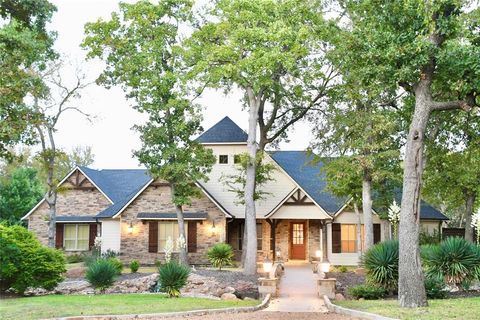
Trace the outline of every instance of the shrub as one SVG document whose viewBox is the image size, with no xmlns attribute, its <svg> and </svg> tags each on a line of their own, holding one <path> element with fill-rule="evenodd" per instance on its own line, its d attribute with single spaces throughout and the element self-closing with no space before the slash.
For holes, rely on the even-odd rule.
<svg viewBox="0 0 480 320">
<path fill-rule="evenodd" d="M 229 244 L 222 243 L 218 243 L 208 250 L 207 255 L 208 259 L 213 266 L 221 270 L 223 266 L 231 265 L 234 254 L 232 248 Z"/>
<path fill-rule="evenodd" d="M 116 251 L 109 249 L 105 251 L 106 252 L 101 253 L 101 258 L 107 259 L 111 258 L 115 258 L 118 257 L 119 253 Z"/>
<path fill-rule="evenodd" d="M 449 237 L 441 242 L 439 245 L 427 245 L 422 247 L 422 254 L 427 276 L 433 278 L 444 281 L 449 284 L 462 285 L 462 283 L 468 283 L 478 277 L 478 272 L 480 261 L 480 250 L 473 244 L 460 237 Z"/>
<path fill-rule="evenodd" d="M 427 277 L 425 280 L 425 288 L 427 296 L 427 298 L 432 299 L 442 299 L 446 298 L 447 294 L 448 293 L 444 290 L 445 286 L 444 282 L 438 279 Z"/>
<path fill-rule="evenodd" d="M 66 272 L 65 263 L 65 257 L 61 251 L 43 246 L 34 235 L 22 226 L 7 226 L 0 224 L 0 286 L 2 290 L 12 288 L 21 294 L 29 287 L 36 288 L 53 289 L 57 284 L 63 280 L 62 274 Z"/>
<path fill-rule="evenodd" d="M 398 240 L 390 240 L 378 243 L 367 250 L 362 258 L 362 264 L 366 270 L 367 280 L 370 283 L 381 287 L 389 291 L 394 291 L 397 289 L 398 277 L 398 270 L 399 248 Z"/>
<path fill-rule="evenodd" d="M 384 288 L 376 286 L 368 285 L 357 285 L 359 286 L 355 286 L 348 289 L 348 294 L 357 299 L 363 298 L 367 300 L 376 300 L 381 298 L 385 296 L 386 292 Z"/>
<path fill-rule="evenodd" d="M 118 274 L 117 268 L 110 259 L 98 259 L 89 266 L 86 272 L 85 276 L 87 280 L 94 288 L 98 289 L 103 292 L 114 283 L 115 279 Z"/>
<path fill-rule="evenodd" d="M 136 273 L 138 270 L 140 266 L 139 262 L 136 260 L 132 260 L 129 265 L 129 267 L 132 273 Z"/>
<path fill-rule="evenodd" d="M 159 273 L 160 291 L 167 293 L 169 297 L 178 297 L 180 294 L 180 289 L 186 285 L 188 277 L 190 273 L 190 269 L 186 266 L 178 263 L 174 261 L 169 262 L 164 264 L 159 268 Z"/>
<path fill-rule="evenodd" d="M 345 266 L 340 266 L 338 269 L 339 272 L 344 273 L 348 272 L 348 268 Z"/>
<path fill-rule="evenodd" d="M 66 262 L 70 264 L 75 263 L 83 262 L 84 260 L 84 256 L 76 254 L 72 254 L 74 255 L 70 255 L 66 256 Z"/>
<path fill-rule="evenodd" d="M 121 274 L 123 269 L 123 265 L 119 258 L 113 257 L 109 257 L 111 258 L 105 258 L 99 260 L 106 260 L 110 262 L 115 268 L 117 272 L 117 275 L 119 275 Z"/>
<path fill-rule="evenodd" d="M 440 241 L 440 235 L 438 231 L 436 230 L 433 231 L 433 233 L 431 233 L 427 230 L 426 229 L 422 229 L 419 235 L 419 244 L 421 245 L 434 244 L 438 244 Z"/>
</svg>

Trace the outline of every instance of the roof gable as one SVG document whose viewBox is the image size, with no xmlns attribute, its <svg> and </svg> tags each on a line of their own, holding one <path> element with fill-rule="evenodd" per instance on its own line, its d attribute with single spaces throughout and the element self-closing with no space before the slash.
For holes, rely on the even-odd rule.
<svg viewBox="0 0 480 320">
<path fill-rule="evenodd" d="M 246 143 L 248 137 L 247 133 L 243 130 L 234 122 L 227 116 L 220 121 L 209 129 L 200 135 L 196 140 L 198 142 L 203 144 L 216 143 Z"/>
</svg>

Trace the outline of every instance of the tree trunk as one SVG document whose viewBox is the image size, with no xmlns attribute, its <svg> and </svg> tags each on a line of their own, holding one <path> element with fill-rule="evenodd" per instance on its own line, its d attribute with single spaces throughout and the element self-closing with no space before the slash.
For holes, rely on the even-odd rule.
<svg viewBox="0 0 480 320">
<path fill-rule="evenodd" d="M 256 140 L 258 116 L 259 100 L 255 95 L 252 88 L 247 88 L 247 92 L 249 107 L 249 126 L 247 144 L 249 158 L 246 169 L 245 200 L 245 227 L 248 238 L 245 249 L 246 251 L 245 256 L 244 273 L 248 275 L 252 275 L 256 274 L 257 265 L 256 263 L 257 245 L 256 222 L 256 211 L 254 197 L 255 192 L 256 166 L 257 145 Z"/>
<path fill-rule="evenodd" d="M 473 228 L 471 224 L 472 222 L 473 209 L 474 205 L 476 199 L 474 194 L 468 193 L 466 199 L 465 221 L 465 239 L 470 242 L 474 242 Z"/>
<path fill-rule="evenodd" d="M 55 170 L 56 150 L 56 146 L 53 134 L 54 129 L 51 127 L 47 127 L 47 131 L 51 149 L 46 149 L 45 139 L 42 133 L 42 139 L 41 137 L 42 145 L 42 152 L 43 160 L 47 165 L 47 194 L 46 198 L 49 209 L 48 239 L 48 246 L 55 249 L 56 239 L 56 212 L 57 190 L 57 185 L 54 180 Z"/>
<path fill-rule="evenodd" d="M 55 236 L 56 238 L 56 201 L 57 195 L 56 191 L 52 191 L 51 194 L 46 196 L 46 201 L 49 207 L 49 213 L 48 234 L 48 246 L 52 248 L 55 248 L 56 241 Z"/>
<path fill-rule="evenodd" d="M 363 212 L 364 234 L 364 251 L 367 251 L 374 243 L 373 219 L 372 212 L 372 180 L 369 174 L 365 172 L 362 184 L 362 206 Z"/>
<path fill-rule="evenodd" d="M 361 219 L 361 216 L 359 211 L 358 206 L 356 201 L 353 202 L 354 209 L 357 219 L 357 226 L 356 230 L 357 238 L 357 252 L 359 257 L 361 257 L 363 253 L 362 249 L 361 228 L 362 223 Z"/>
<path fill-rule="evenodd" d="M 180 242 L 179 251 L 179 262 L 184 265 L 188 266 L 187 244 L 186 240 L 185 225 L 183 210 L 183 206 L 175 204 L 175 207 L 177 218 L 179 234 L 179 238 L 182 239 L 183 237 L 183 242 L 184 243 Z M 175 199 L 174 195 L 175 189 L 174 185 L 172 184 L 171 188 L 172 196 L 172 201 L 176 200 Z M 178 239 L 173 239 L 174 241 L 178 241 Z"/>
<path fill-rule="evenodd" d="M 245 264 L 246 248 L 247 248 L 248 238 L 247 229 L 244 224 L 243 232 L 242 245 L 241 263 L 242 268 L 244 268 Z"/>
<path fill-rule="evenodd" d="M 419 244 L 420 205 L 423 167 L 424 141 L 425 131 L 431 111 L 428 104 L 427 94 L 429 93 L 429 88 L 419 84 L 415 91 L 416 98 L 415 109 L 408 135 L 405 153 L 404 170 L 401 209 L 399 228 L 399 271 L 398 294 L 399 303 L 403 307 L 420 307 L 427 306 L 427 302 L 420 257 Z"/>
</svg>

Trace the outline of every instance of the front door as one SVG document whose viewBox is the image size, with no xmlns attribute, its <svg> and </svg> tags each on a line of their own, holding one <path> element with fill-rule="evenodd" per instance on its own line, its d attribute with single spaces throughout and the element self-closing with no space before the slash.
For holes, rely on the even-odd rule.
<svg viewBox="0 0 480 320">
<path fill-rule="evenodd" d="M 290 226 L 290 242 L 291 246 L 290 255 L 290 259 L 294 259 L 305 260 L 306 256 L 306 226 L 305 222 L 292 222 Z"/>
</svg>

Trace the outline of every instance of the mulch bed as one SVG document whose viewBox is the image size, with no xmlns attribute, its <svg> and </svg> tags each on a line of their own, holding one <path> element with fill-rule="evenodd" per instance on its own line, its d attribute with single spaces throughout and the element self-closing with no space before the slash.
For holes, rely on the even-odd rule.
<svg viewBox="0 0 480 320">
<path fill-rule="evenodd" d="M 223 270 L 201 269 L 197 269 L 191 272 L 206 277 L 213 277 L 218 281 L 222 283 L 227 285 L 232 286 L 239 281 L 250 282 L 257 284 L 257 275 L 252 275 L 248 276 L 239 271 Z"/>
<path fill-rule="evenodd" d="M 365 276 L 363 275 L 357 274 L 353 272 L 328 272 L 326 274 L 327 278 L 336 278 L 337 282 L 336 284 L 337 288 L 337 293 L 342 293 L 346 298 L 348 288 L 355 286 L 360 285 L 365 283 Z"/>
</svg>

